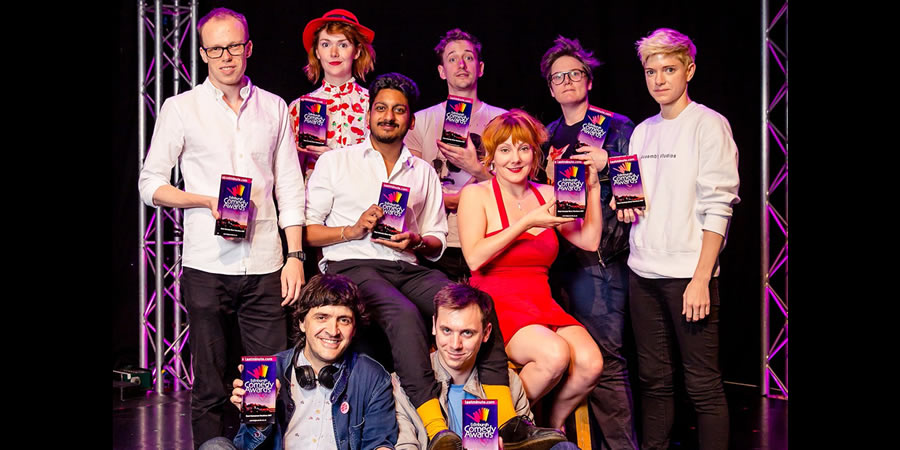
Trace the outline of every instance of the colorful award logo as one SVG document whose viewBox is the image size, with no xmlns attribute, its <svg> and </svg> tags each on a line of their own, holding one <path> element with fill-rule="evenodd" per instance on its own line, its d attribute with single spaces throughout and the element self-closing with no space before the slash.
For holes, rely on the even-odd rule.
<svg viewBox="0 0 900 450">
<path fill-rule="evenodd" d="M 222 174 L 220 184 L 220 191 L 217 210 L 220 216 L 216 221 L 214 234 L 224 236 L 238 238 L 246 238 L 250 209 L 250 196 L 252 179 Z"/>
<path fill-rule="evenodd" d="M 473 100 L 470 98 L 449 95 L 446 104 L 446 109 L 441 139 L 442 142 L 452 145 L 465 147 L 468 136 L 468 128 L 470 120 Z"/>
<path fill-rule="evenodd" d="M 382 187 L 379 198 L 378 205 L 382 208 L 384 215 L 381 220 L 374 228 L 372 232 L 372 238 L 389 240 L 393 235 L 404 232 L 405 226 L 405 215 L 409 194 L 409 188 L 403 186 L 386 183 L 382 183 Z"/>
<path fill-rule="evenodd" d="M 581 125 L 581 129 L 579 130 L 577 147 L 588 146 L 593 146 L 598 148 L 602 148 L 614 113 L 594 106 L 589 106 Z M 566 158 L 572 154 L 567 154 Z"/>
<path fill-rule="evenodd" d="M 241 419 L 244 424 L 263 424 L 274 423 L 274 418 L 276 407 L 276 382 L 277 374 L 275 356 L 242 356 L 243 369 L 241 377 L 245 393 L 243 399 L 241 411 Z"/>
<path fill-rule="evenodd" d="M 463 399 L 462 403 L 463 419 L 463 431 L 462 438 L 463 448 L 470 450 L 495 450 L 499 448 L 499 436 L 497 420 L 497 399 Z"/>
<path fill-rule="evenodd" d="M 585 167 L 583 161 L 568 159 L 561 159 L 554 162 L 554 185 L 556 200 L 556 216 L 561 217 L 584 218 L 586 210 L 585 171 Z"/>
<path fill-rule="evenodd" d="M 615 198 L 617 208 L 642 208 L 646 207 L 646 203 L 643 191 L 638 158 L 637 155 L 628 155 L 626 156 L 609 157 L 609 173 L 612 191 Z"/>
</svg>

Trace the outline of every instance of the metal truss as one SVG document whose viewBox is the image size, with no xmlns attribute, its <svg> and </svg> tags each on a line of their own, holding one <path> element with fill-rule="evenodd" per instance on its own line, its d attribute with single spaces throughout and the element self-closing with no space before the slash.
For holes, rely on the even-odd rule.
<svg viewBox="0 0 900 450">
<path fill-rule="evenodd" d="M 187 311 L 181 300 L 180 286 L 182 237 L 183 233 L 181 210 L 174 208 L 148 208 L 142 202 L 138 206 L 139 224 L 139 313 L 139 365 L 152 369 L 156 393 L 164 393 L 167 377 L 173 390 L 189 389 L 194 381 L 191 367 L 182 356 L 190 330 L 183 320 Z M 177 0 L 165 4 L 158 0 L 153 3 L 138 1 L 137 31 L 138 35 L 138 171 L 142 168 L 148 147 L 148 130 L 147 111 L 155 121 L 165 98 L 194 86 L 197 78 L 197 36 L 196 29 L 198 1 L 192 0 L 184 7 Z M 178 188 L 184 183 L 177 165 L 173 171 L 172 184 Z M 190 70 L 184 64 L 181 53 L 187 53 Z M 164 77 L 172 89 L 164 93 Z M 183 52 L 186 38 L 189 43 Z M 148 285 L 148 279 L 153 281 L 152 287 Z M 151 351 L 155 361 L 149 360 Z M 169 312 L 166 305 L 172 305 Z"/>
<path fill-rule="evenodd" d="M 761 394 L 768 397 L 786 399 L 788 395 L 788 202 L 788 6 L 787 0 L 771 15 L 769 0 L 762 0 L 762 122 L 761 137 L 762 147 L 761 170 L 761 270 L 762 274 L 761 305 Z"/>
</svg>

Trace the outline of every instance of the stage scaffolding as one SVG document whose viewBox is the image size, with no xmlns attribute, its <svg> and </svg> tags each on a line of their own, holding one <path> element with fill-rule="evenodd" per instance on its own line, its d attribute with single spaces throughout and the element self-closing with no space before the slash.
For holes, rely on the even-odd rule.
<svg viewBox="0 0 900 450">
<path fill-rule="evenodd" d="M 769 0 L 762 0 L 761 45 L 762 70 L 761 137 L 762 150 L 761 165 L 761 309 L 761 394 L 767 397 L 788 399 L 788 223 L 788 4 L 787 0 L 779 7 L 770 9 Z"/>
<path fill-rule="evenodd" d="M 764 396 L 788 399 L 788 226 L 788 1 L 776 9 L 770 9 L 769 0 L 762 0 L 761 29 L 762 78 L 761 127 L 762 149 L 761 170 L 761 392 Z M 182 231 L 181 212 L 178 208 L 150 208 L 141 203 L 138 207 L 139 259 L 139 365 L 152 368 L 156 393 L 164 392 L 166 375 L 171 379 L 173 389 L 190 389 L 193 379 L 191 367 L 184 356 L 189 330 L 185 320 L 186 312 L 180 293 Z M 166 3 L 158 0 L 152 3 L 139 0 L 137 21 L 138 41 L 138 133 L 139 171 L 148 150 L 148 111 L 155 120 L 165 98 L 193 87 L 197 81 L 199 46 L 196 30 L 198 1 L 192 0 L 183 5 L 177 1 Z M 173 186 L 183 187 L 178 166 L 173 169 Z M 164 83 L 169 83 L 170 89 L 164 92 Z"/>
<path fill-rule="evenodd" d="M 182 355 L 190 331 L 185 321 L 186 311 L 180 294 L 182 234 L 182 211 L 176 208 L 148 208 L 142 202 L 138 208 L 139 256 L 139 363 L 141 367 L 152 368 L 155 391 L 163 394 L 168 377 L 172 390 L 190 389 L 193 379 L 191 366 Z M 158 0 L 152 3 L 139 0 L 137 21 L 138 43 L 138 171 L 142 168 L 148 147 L 148 132 L 147 111 L 156 119 L 165 98 L 191 88 L 196 84 L 199 46 L 196 30 L 198 0 L 192 0 L 183 5 L 177 1 L 164 3 Z M 184 187 L 178 165 L 173 170 L 172 184 L 177 187 Z M 187 58 L 189 69 L 185 66 L 183 55 Z M 164 83 L 169 84 L 169 89 L 164 91 Z"/>
</svg>

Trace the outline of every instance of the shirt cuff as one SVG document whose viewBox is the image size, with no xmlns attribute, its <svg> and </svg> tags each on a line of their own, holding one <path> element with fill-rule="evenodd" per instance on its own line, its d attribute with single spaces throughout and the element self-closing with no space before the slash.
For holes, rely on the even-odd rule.
<svg viewBox="0 0 900 450">
<path fill-rule="evenodd" d="M 306 223 L 304 215 L 302 210 L 290 210 L 288 211 L 279 211 L 279 216 L 278 220 L 280 228 L 284 229 L 291 226 L 304 226 Z"/>
<path fill-rule="evenodd" d="M 434 262 L 440 259 L 447 246 L 446 239 L 446 234 L 437 232 L 428 232 L 421 235 L 424 240 L 424 236 L 433 236 L 437 238 L 441 243 L 442 247 L 440 252 L 434 257 L 430 257 L 421 255 L 430 261 Z"/>
<path fill-rule="evenodd" d="M 714 232 L 719 234 L 725 236 L 727 229 L 729 218 L 715 215 L 707 214 L 703 224 L 702 229 Z"/>
<path fill-rule="evenodd" d="M 160 180 L 152 179 L 148 179 L 142 183 L 140 190 L 140 195 L 142 200 L 147 206 L 154 207 L 156 206 L 153 201 L 153 196 L 158 189 L 163 186 L 169 183 Z"/>
</svg>

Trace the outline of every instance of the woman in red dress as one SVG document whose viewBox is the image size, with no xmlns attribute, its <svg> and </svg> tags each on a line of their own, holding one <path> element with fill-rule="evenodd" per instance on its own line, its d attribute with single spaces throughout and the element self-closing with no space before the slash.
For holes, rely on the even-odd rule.
<svg viewBox="0 0 900 450">
<path fill-rule="evenodd" d="M 557 304 L 551 296 L 547 273 L 557 254 L 558 242 L 554 229 L 576 246 L 595 251 L 599 245 L 602 227 L 600 207 L 600 189 L 597 171 L 588 155 L 578 155 L 572 158 L 584 161 L 587 187 L 587 208 L 584 220 L 555 217 L 554 187 L 531 182 L 541 163 L 541 144 L 547 140 L 547 133 L 539 122 L 524 111 L 514 109 L 493 119 L 485 129 L 482 136 L 486 152 L 485 162 L 495 174 L 493 179 L 465 187 L 462 191 L 458 209 L 460 238 L 463 254 L 472 272 L 471 283 L 490 294 L 493 298 L 509 359 L 522 366 L 520 374 L 528 399 L 533 403 L 554 388 L 566 374 L 549 414 L 549 425 L 562 430 L 566 418 L 587 395 L 599 379 L 603 358 L 597 345 L 586 330 Z"/>
</svg>

